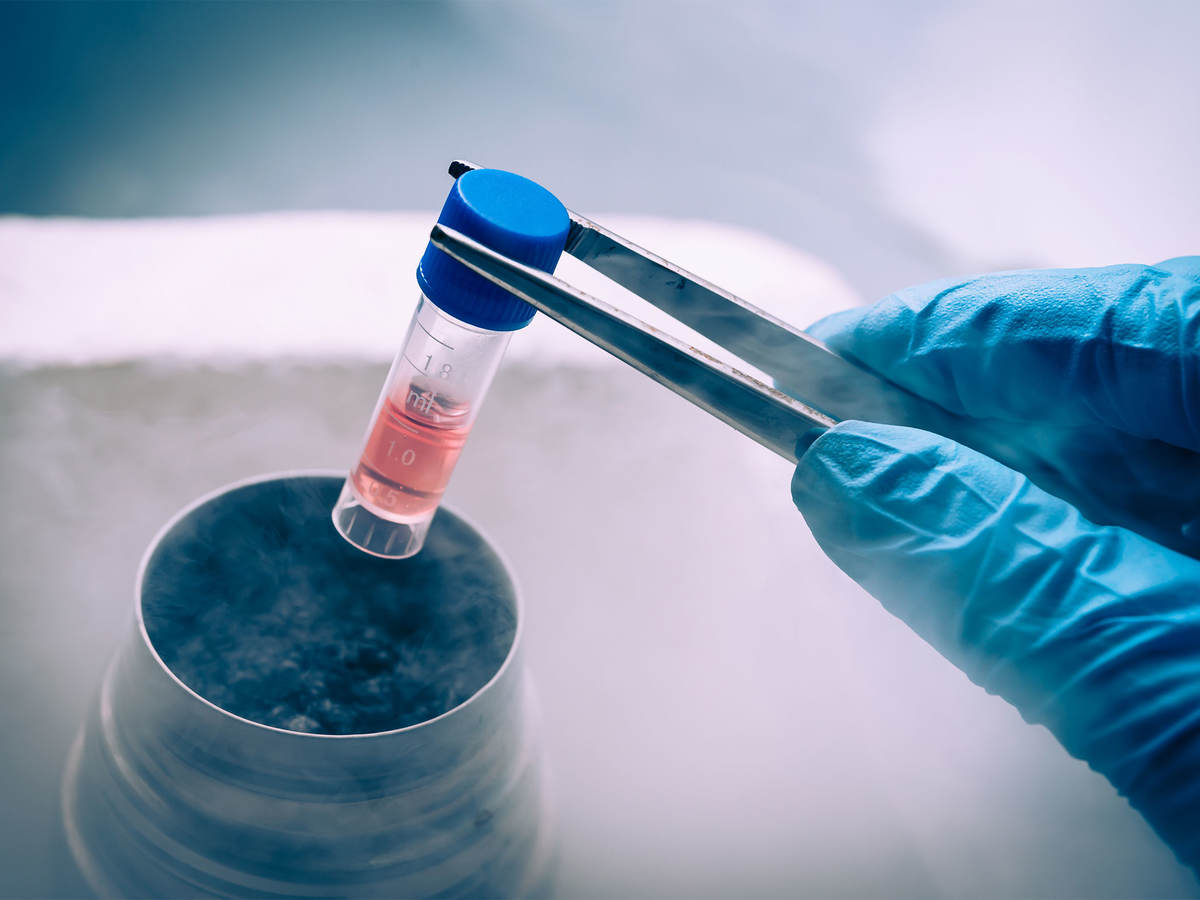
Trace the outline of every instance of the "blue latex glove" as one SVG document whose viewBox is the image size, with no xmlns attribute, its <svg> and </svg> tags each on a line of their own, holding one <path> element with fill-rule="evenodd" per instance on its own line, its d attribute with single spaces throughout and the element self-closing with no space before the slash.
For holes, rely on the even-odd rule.
<svg viewBox="0 0 1200 900">
<path fill-rule="evenodd" d="M 847 421 L 818 437 L 801 458 L 792 483 L 793 499 L 830 558 L 976 683 L 1014 704 L 1028 722 L 1046 725 L 1068 751 L 1108 778 L 1187 865 L 1200 874 L 1200 561 L 1127 528 L 1090 522 L 1075 507 L 986 456 L 933 434 L 910 428 Z M 1124 446 L 1127 434 L 1176 461 L 1153 490 L 1168 490 L 1172 476 L 1192 470 L 1200 456 L 1200 256 L 1154 266 L 1006 273 L 909 289 L 868 308 L 836 314 L 810 329 L 833 349 L 958 414 L 1010 422 L 1014 430 L 1037 442 L 1040 428 L 1078 427 L 1100 449 L 1066 461 L 1095 483 L 1106 478 L 1104 446 Z M 1200 508 L 1155 527 L 1153 491 L 1134 482 L 1126 492 L 1150 531 L 1188 547 Z M 1180 481 L 1181 494 L 1195 488 Z"/>
</svg>

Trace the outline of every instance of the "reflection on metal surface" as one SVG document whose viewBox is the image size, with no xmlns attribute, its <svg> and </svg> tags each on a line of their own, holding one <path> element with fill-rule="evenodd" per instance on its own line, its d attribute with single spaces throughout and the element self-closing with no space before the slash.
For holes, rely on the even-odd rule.
<svg viewBox="0 0 1200 900">
<path fill-rule="evenodd" d="M 289 517 L 299 516 L 366 566 L 402 566 L 360 554 L 343 544 L 328 522 L 328 509 L 343 479 L 339 473 L 278 476 L 244 482 L 206 497 L 171 521 L 148 550 L 139 579 L 139 624 L 108 670 L 96 702 L 73 748 L 63 782 L 63 816 L 72 852 L 96 893 L 106 896 L 246 895 L 333 896 L 509 896 L 545 893 L 552 877 L 552 832 L 538 748 L 535 700 L 521 660 L 521 604 L 508 567 L 475 528 L 443 508 L 425 553 L 469 554 L 489 561 L 494 592 L 503 597 L 518 625 L 498 671 L 464 703 L 433 719 L 400 730 L 354 735 L 308 734 L 264 726 L 228 713 L 190 690 L 164 665 L 142 620 L 145 589 L 157 548 L 174 539 L 193 544 L 198 559 L 222 549 L 197 528 L 206 509 L 243 503 L 251 516 L 270 519 L 283 491 Z"/>
</svg>

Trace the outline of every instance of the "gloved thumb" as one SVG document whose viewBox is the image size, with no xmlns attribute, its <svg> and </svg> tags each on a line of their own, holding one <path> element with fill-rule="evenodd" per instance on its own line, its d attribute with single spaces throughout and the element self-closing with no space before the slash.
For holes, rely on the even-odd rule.
<svg viewBox="0 0 1200 900">
<path fill-rule="evenodd" d="M 845 421 L 817 438 L 802 455 L 792 482 L 793 498 L 826 554 L 842 569 L 976 683 L 1014 704 L 1027 721 L 1046 725 L 1067 749 L 1110 779 L 1189 866 L 1200 867 L 1200 725 L 1200 562 L 1162 547 L 1126 529 L 1093 525 L 1073 508 L 992 459 L 933 434 L 909 428 Z"/>
</svg>

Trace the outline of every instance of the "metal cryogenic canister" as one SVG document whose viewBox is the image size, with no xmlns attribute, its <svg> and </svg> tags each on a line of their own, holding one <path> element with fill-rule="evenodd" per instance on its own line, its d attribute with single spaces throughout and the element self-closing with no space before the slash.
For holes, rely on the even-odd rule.
<svg viewBox="0 0 1200 900">
<path fill-rule="evenodd" d="M 147 585 L 166 550 L 209 567 L 215 554 L 244 552 L 256 528 L 269 533 L 278 519 L 320 541 L 329 540 L 366 565 L 405 566 L 410 562 L 378 561 L 347 546 L 334 531 L 328 515 L 345 473 L 288 473 L 240 482 L 196 501 L 165 526 L 146 553 L 138 575 L 135 628 L 106 673 L 96 702 L 71 751 L 61 790 L 64 822 L 71 851 L 89 883 L 101 896 L 534 896 L 552 891 L 553 832 L 536 731 L 536 701 L 521 659 L 521 600 L 509 567 L 477 529 L 443 506 L 430 532 L 425 554 L 447 553 L 451 571 L 470 570 L 469 583 L 446 583 L 445 590 L 468 603 L 485 594 L 498 602 L 507 628 L 497 628 L 499 668 L 462 703 L 432 719 L 395 730 L 363 734 L 314 734 L 263 725 L 231 713 L 191 690 L 165 663 L 146 625 Z M 251 530 L 226 537 L 211 533 L 211 524 L 232 518 L 246 521 Z M 380 569 L 402 579 L 403 569 Z M 211 602 L 209 597 L 193 596 L 192 604 Z"/>
</svg>

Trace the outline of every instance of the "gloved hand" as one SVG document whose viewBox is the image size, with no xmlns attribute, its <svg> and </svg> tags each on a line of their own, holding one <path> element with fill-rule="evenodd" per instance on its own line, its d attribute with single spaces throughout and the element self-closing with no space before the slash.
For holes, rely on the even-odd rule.
<svg viewBox="0 0 1200 900">
<path fill-rule="evenodd" d="M 911 428 L 847 421 L 825 432 L 803 452 L 792 483 L 793 498 L 829 558 L 978 684 L 1014 704 L 1028 722 L 1046 725 L 1066 749 L 1109 779 L 1188 866 L 1200 874 L 1200 561 L 1123 527 L 1089 521 L 1075 507 L 987 456 L 933 434 Z M 956 413 L 1007 423 L 1036 442 L 1040 429 L 1078 428 L 1094 446 L 1123 446 L 1132 434 L 1153 454 L 1163 450 L 1186 473 L 1200 458 L 1200 256 L 1155 265 L 1005 273 L 909 289 L 870 307 L 836 314 L 809 330 L 836 351 Z M 1196 539 L 1195 522 L 1174 519 L 1152 526 L 1157 499 L 1134 483 L 1127 493 L 1150 532 L 1186 548 Z M 1080 441 L 1055 441 L 1077 455 L 1062 462 L 1103 480 L 1105 452 L 1082 453 Z M 1196 488 L 1180 480 L 1180 492 Z"/>
</svg>

